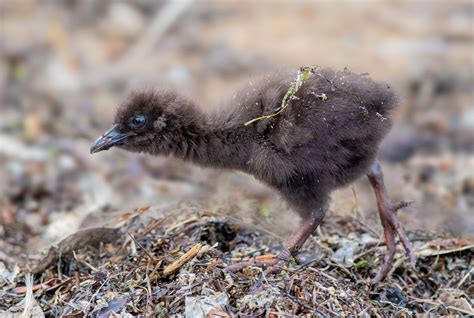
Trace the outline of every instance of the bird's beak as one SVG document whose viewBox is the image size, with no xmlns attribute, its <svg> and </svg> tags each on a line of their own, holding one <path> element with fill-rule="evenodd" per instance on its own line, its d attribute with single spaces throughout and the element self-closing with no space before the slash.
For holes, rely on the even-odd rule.
<svg viewBox="0 0 474 318">
<path fill-rule="evenodd" d="M 134 134 L 132 132 L 124 133 L 120 133 L 117 129 L 118 125 L 114 124 L 111 128 L 94 142 L 90 149 L 91 154 L 99 152 L 105 150 L 107 150 L 113 146 L 122 143 L 130 136 Z"/>
</svg>

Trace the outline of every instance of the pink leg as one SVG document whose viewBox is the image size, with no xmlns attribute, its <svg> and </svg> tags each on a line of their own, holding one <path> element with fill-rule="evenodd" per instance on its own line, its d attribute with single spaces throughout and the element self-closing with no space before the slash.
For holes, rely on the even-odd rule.
<svg viewBox="0 0 474 318">
<path fill-rule="evenodd" d="M 399 209 L 408 206 L 410 202 L 402 202 L 395 205 L 390 202 L 385 186 L 383 178 L 383 174 L 379 162 L 375 161 L 372 165 L 370 171 L 367 175 L 370 183 L 374 190 L 377 202 L 379 214 L 384 231 L 387 248 L 387 252 L 384 258 L 384 262 L 381 269 L 372 282 L 377 283 L 383 280 L 391 268 L 396 249 L 395 242 L 395 235 L 398 235 L 400 241 L 404 247 L 409 257 L 411 264 L 414 265 L 416 260 L 411 244 L 404 230 L 401 225 L 396 212 Z"/>
<path fill-rule="evenodd" d="M 325 211 L 321 208 L 307 216 L 303 221 L 297 232 L 293 235 L 285 249 L 276 257 L 266 256 L 257 257 L 253 259 L 246 261 L 230 265 L 225 269 L 228 271 L 234 272 L 250 266 L 258 266 L 262 267 L 267 266 L 276 266 L 288 263 L 290 256 L 294 255 L 301 247 L 308 238 L 316 229 L 322 221 L 325 215 Z"/>
</svg>

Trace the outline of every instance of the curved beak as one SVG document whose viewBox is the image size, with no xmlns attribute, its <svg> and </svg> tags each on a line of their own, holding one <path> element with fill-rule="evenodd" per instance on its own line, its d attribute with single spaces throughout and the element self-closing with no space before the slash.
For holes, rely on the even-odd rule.
<svg viewBox="0 0 474 318">
<path fill-rule="evenodd" d="M 93 143 L 90 149 L 91 154 L 99 152 L 105 150 L 107 150 L 115 145 L 121 144 L 130 136 L 134 134 L 133 132 L 123 133 L 118 132 L 117 127 L 119 126 L 115 123 L 111 128 L 111 129 L 106 132 Z"/>
</svg>

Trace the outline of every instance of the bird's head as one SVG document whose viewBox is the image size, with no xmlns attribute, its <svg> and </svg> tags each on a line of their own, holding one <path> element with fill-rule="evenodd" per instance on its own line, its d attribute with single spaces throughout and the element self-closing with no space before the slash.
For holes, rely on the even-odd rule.
<svg viewBox="0 0 474 318">
<path fill-rule="evenodd" d="M 148 92 L 139 92 L 132 93 L 122 105 L 118 108 L 113 125 L 109 130 L 101 135 L 93 144 L 90 149 L 91 154 L 110 149 L 115 146 L 126 150 L 138 152 L 146 151 L 155 144 L 158 144 L 166 133 L 165 130 L 170 120 L 175 117 L 173 109 L 175 104 L 182 104 L 181 98 L 172 92 L 164 91 L 155 92 L 151 91 Z"/>
</svg>

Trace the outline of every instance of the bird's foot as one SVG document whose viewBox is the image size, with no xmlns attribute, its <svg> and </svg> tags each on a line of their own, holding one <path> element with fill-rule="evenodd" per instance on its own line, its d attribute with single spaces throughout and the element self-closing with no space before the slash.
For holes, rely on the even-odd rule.
<svg viewBox="0 0 474 318">
<path fill-rule="evenodd" d="M 383 205 L 379 211 L 386 241 L 387 251 L 384 257 L 384 262 L 379 272 L 372 281 L 372 284 L 378 283 L 384 279 L 392 267 L 393 259 L 396 251 L 395 238 L 397 235 L 406 252 L 411 265 L 414 267 L 416 260 L 415 254 L 409 239 L 408 238 L 405 231 L 402 226 L 396 211 L 411 204 L 411 202 L 406 202 L 404 201 L 397 204 L 393 204 L 389 202 Z"/>
<path fill-rule="evenodd" d="M 259 256 L 247 261 L 234 264 L 227 266 L 226 271 L 231 272 L 235 272 L 251 266 L 262 267 L 266 268 L 262 273 L 256 284 L 251 290 L 250 294 L 254 294 L 260 290 L 262 285 L 262 282 L 266 275 L 280 270 L 288 264 L 291 256 L 298 252 L 298 251 L 307 239 L 316 229 L 323 220 L 325 213 L 324 209 L 320 208 L 307 215 L 304 219 L 300 227 L 290 240 L 286 248 L 282 250 L 279 255 L 269 255 Z"/>
<path fill-rule="evenodd" d="M 240 262 L 228 266 L 224 269 L 229 272 L 236 272 L 248 267 L 256 267 L 269 268 L 280 267 L 288 264 L 291 253 L 286 249 L 278 255 L 264 255 L 255 257 L 249 260 Z"/>
<path fill-rule="evenodd" d="M 288 265 L 291 254 L 288 249 L 284 249 L 279 255 L 266 255 L 258 256 L 252 259 L 247 261 L 241 262 L 227 266 L 225 270 L 229 272 L 235 272 L 243 269 L 249 267 L 260 267 L 265 268 L 265 271 L 262 271 L 260 276 L 256 282 L 250 290 L 249 295 L 253 295 L 261 291 L 265 277 L 269 274 L 279 271 L 284 267 Z"/>
</svg>

